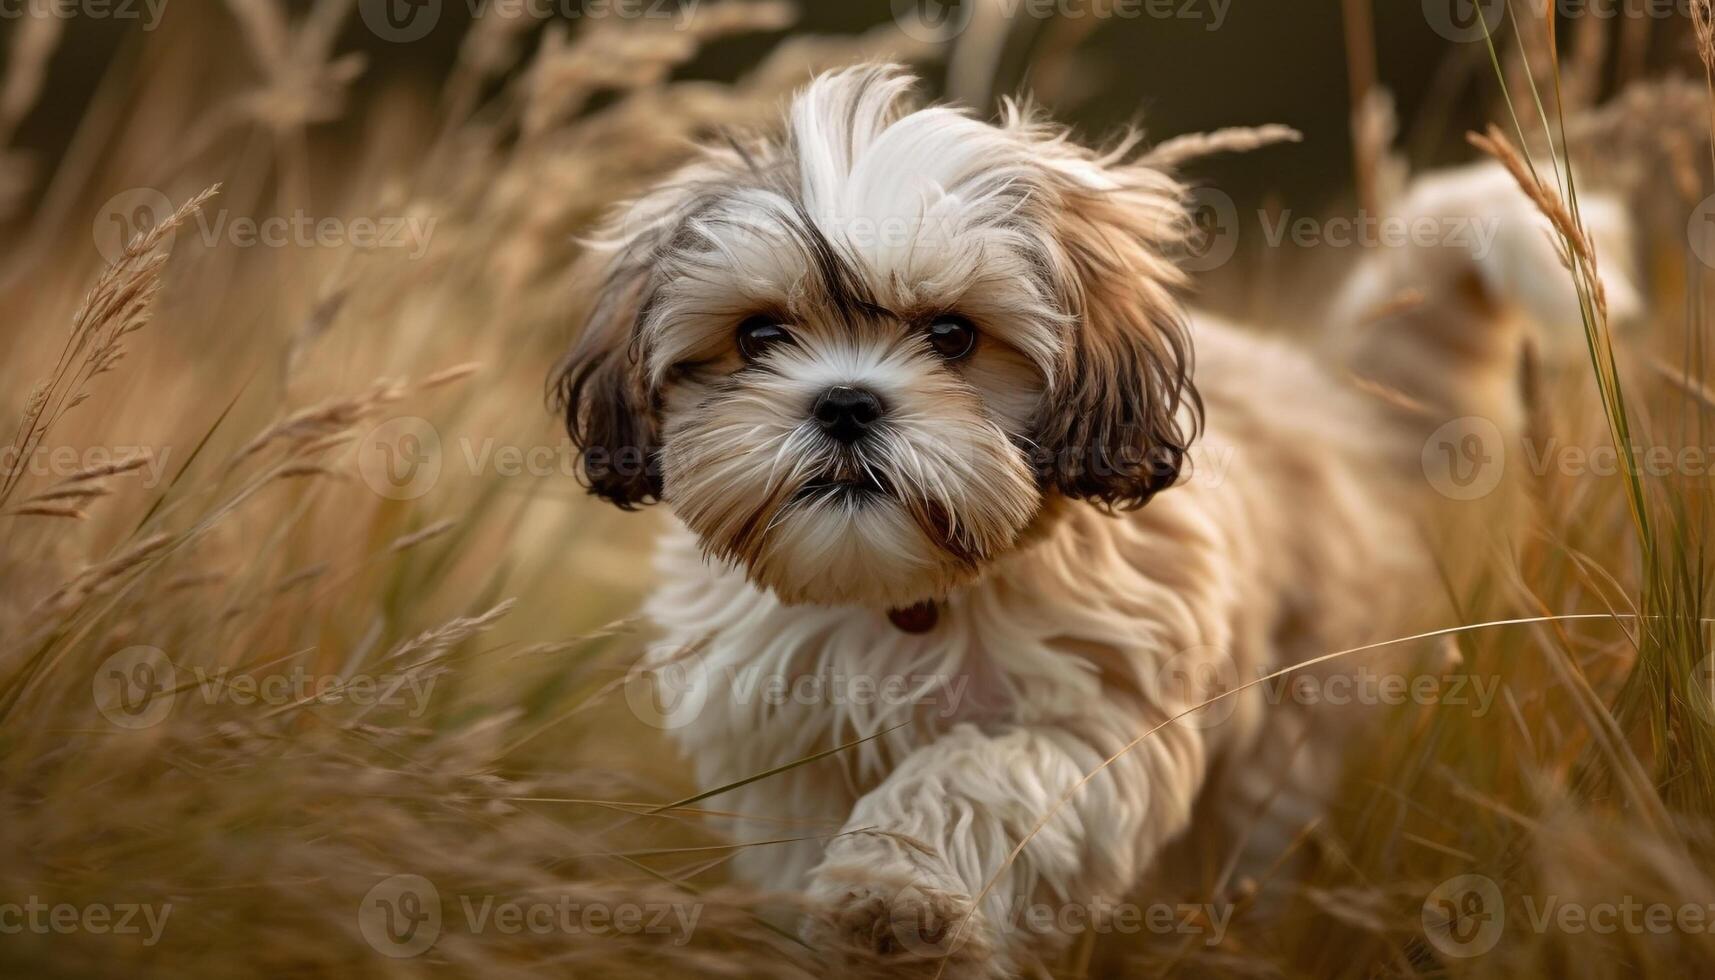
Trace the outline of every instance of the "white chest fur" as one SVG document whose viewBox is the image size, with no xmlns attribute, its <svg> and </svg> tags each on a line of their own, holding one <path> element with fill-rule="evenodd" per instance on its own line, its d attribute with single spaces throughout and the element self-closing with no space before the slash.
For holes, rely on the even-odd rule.
<svg viewBox="0 0 1715 980">
<path fill-rule="evenodd" d="M 685 701 L 667 724 L 697 762 L 703 783 L 735 779 L 861 739 L 871 739 L 843 755 L 848 786 L 858 792 L 886 774 L 905 754 L 956 725 L 1074 723 L 1100 701 L 1104 686 L 1122 685 L 1144 699 L 1166 701 L 1158 686 L 1168 661 L 1182 653 L 1228 656 L 1228 619 L 1219 579 L 1187 593 L 1145 569 L 1184 567 L 1190 552 L 1205 552 L 1219 535 L 1180 514 L 1151 524 L 1088 513 L 1069 518 L 1052 537 L 989 570 L 979 582 L 957 590 L 941 603 L 934 629 L 915 635 L 893 625 L 884 611 L 855 607 L 787 606 L 747 583 L 740 572 L 704 560 L 690 534 L 678 526 L 663 540 L 660 558 L 664 581 L 647 608 L 665 634 L 651 656 Z"/>
</svg>

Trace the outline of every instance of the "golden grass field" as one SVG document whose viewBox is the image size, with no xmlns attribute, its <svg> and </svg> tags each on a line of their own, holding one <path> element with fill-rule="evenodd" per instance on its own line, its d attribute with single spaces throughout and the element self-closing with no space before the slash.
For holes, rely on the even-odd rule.
<svg viewBox="0 0 1715 980">
<path fill-rule="evenodd" d="M 585 497 L 543 388 L 583 300 L 566 274 L 595 218 L 685 157 L 690 138 L 773 120 L 783 97 L 814 69 L 880 57 L 936 64 L 948 53 L 886 27 L 855 38 L 800 35 L 788 2 L 705 3 L 689 21 L 477 18 L 450 76 L 426 84 L 370 81 L 363 61 L 335 44 L 352 3 L 186 2 L 124 43 L 55 166 L 35 169 L 7 141 L 43 91 L 60 32 L 53 17 L 12 20 L 0 90 L 0 406 L 14 424 L 0 496 L 0 966 L 4 976 L 829 976 L 787 927 L 792 897 L 751 894 L 723 877 L 733 845 L 700 823 L 720 797 L 662 810 L 694 792 L 684 766 L 640 715 L 626 677 L 648 634 L 633 612 L 650 584 L 649 541 L 662 515 L 621 513 Z M 1551 468 L 1520 481 L 1528 516 L 1464 547 L 1487 568 L 1479 588 L 1454 596 L 1467 624 L 1532 617 L 1531 624 L 1457 631 L 1421 647 L 1422 670 L 1499 685 L 1490 711 L 1441 701 L 1398 706 L 1354 754 L 1338 805 L 1306 829 L 1269 881 L 1239 880 L 1217 868 L 1169 899 L 1230 911 L 1224 930 L 1088 931 L 1052 976 L 1683 976 L 1715 970 L 1715 698 L 1711 698 L 1709 472 L 1687 464 L 1667 473 Z M 1651 317 L 1624 330 L 1605 321 L 1580 244 L 1572 188 L 1541 172 L 1564 216 L 1587 319 L 1573 358 L 1534 378 L 1532 434 L 1570 446 L 1710 447 L 1705 265 L 1685 223 L 1711 187 L 1706 16 L 1654 22 L 1649 58 L 1626 57 L 1630 23 L 1576 22 L 1553 52 L 1524 5 L 1468 87 L 1514 144 L 1570 143 L 1580 179 L 1624 195 L 1638 218 Z M 1461 875 L 1482 875 L 1505 900 L 1500 941 L 1479 956 L 1426 932 L 1425 898 Z M 386 956 L 368 897 L 401 874 L 432 882 L 441 927 L 431 948 Z M 681 69 L 709 42 L 746 33 L 780 40 L 733 83 L 687 80 Z M 1365 113 L 1354 199 L 1382 201 L 1397 165 L 1382 112 Z M 601 910 L 574 929 L 469 925 L 484 904 Z M 775 820 L 746 813 L 751 845 L 838 830 Z M 1288 259 L 1243 253 L 1225 276 Z M 1598 929 L 1605 909 L 1647 909 Z M 1476 157 L 1453 133 L 1441 155 Z"/>
</svg>

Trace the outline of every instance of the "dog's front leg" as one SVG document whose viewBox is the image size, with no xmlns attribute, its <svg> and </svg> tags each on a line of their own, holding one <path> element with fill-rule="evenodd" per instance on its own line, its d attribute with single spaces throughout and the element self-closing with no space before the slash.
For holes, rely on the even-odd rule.
<svg viewBox="0 0 1715 980">
<path fill-rule="evenodd" d="M 820 910 L 806 930 L 819 946 L 897 976 L 913 970 L 950 977 L 1011 975 L 1030 953 L 1050 950 L 1066 937 L 1031 930 L 1044 911 L 1120 897 L 1131 887 L 1161 844 L 1184 829 L 1205 771 L 1204 733 L 1191 726 L 1170 723 L 1080 787 L 1079 782 L 1145 728 L 1138 720 L 1095 716 L 1073 727 L 1013 726 L 985 731 L 963 724 L 909 756 L 881 785 L 858 802 L 842 836 L 835 839 L 811 875 L 811 895 Z"/>
</svg>

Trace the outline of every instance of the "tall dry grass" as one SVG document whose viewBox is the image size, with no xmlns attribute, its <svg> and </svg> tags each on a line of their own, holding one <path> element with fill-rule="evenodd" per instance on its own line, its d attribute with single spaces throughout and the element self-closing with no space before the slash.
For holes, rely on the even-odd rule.
<svg viewBox="0 0 1715 980">
<path fill-rule="evenodd" d="M 635 630 L 627 617 L 647 581 L 647 521 L 621 521 L 584 502 L 542 395 L 544 376 L 568 339 L 565 270 L 593 216 L 683 158 L 692 138 L 771 119 L 783 94 L 814 70 L 863 58 L 914 56 L 904 37 L 788 38 L 734 85 L 674 80 L 674 70 L 720 38 L 788 27 L 793 8 L 783 3 L 708 3 L 687 23 L 601 23 L 581 31 L 483 18 L 441 94 L 393 84 L 365 88 L 362 59 L 333 49 L 352 5 L 322 2 L 296 22 L 281 3 L 239 2 L 182 15 L 126 42 L 62 165 L 5 248 L 7 414 L 19 420 L 0 503 L 0 891 L 8 902 L 172 906 L 158 942 L 85 931 L 6 934 L 0 953 L 12 975 L 412 973 L 807 976 L 808 952 L 754 912 L 759 899 L 688 874 L 731 853 L 693 819 L 699 808 L 643 815 L 684 787 L 678 766 L 650 747 L 615 692 Z M 365 942 L 358 911 L 368 889 L 401 872 L 432 880 L 454 912 L 458 895 L 697 909 L 696 930 L 593 938 L 447 930 L 427 957 L 393 962 Z M 422 497 L 383 497 L 360 465 L 364 438 L 395 417 L 439 438 L 445 466 Z M 232 223 L 296 215 L 338 224 L 329 243 L 233 244 Z M 170 707 L 158 722 L 134 729 L 108 720 L 105 684 L 137 680 Z M 430 228 L 403 249 L 356 240 L 362 220 Z M 38 82 L 19 69 L 1 102 L 9 125 Z M 309 678 L 246 704 L 244 678 Z M 43 60 L 41 28 L 14 41 L 24 68 Z M 508 467 L 505 452 L 542 448 L 552 453 Z"/>
<path fill-rule="evenodd" d="M 788 36 L 736 83 L 681 81 L 679 69 L 722 38 L 789 27 L 792 7 L 774 2 L 705 4 L 689 23 L 547 23 L 495 16 L 478 20 L 443 86 L 371 81 L 361 58 L 337 49 L 351 4 L 321 0 L 296 20 L 274 0 L 229 0 L 129 39 L 102 81 L 67 155 L 51 173 L 0 154 L 0 291 L 6 321 L 1 401 L 23 466 L 0 484 L 0 903 L 170 909 L 156 942 L 79 927 L 0 934 L 7 975 L 825 976 L 816 954 L 790 936 L 791 896 L 755 896 L 723 879 L 733 848 L 838 830 L 744 813 L 745 840 L 731 843 L 701 825 L 720 797 L 661 810 L 690 791 L 681 766 L 626 705 L 653 518 L 616 515 L 583 499 L 540 393 L 580 300 L 563 277 L 594 217 L 683 158 L 690 139 L 770 120 L 781 97 L 815 68 L 863 58 L 932 56 L 889 31 L 856 39 Z M 1454 705 L 1400 707 L 1355 753 L 1342 796 L 1258 882 L 1218 865 L 1172 900 L 1232 903 L 1222 940 L 1087 934 L 1054 976 L 1679 975 L 1715 964 L 1710 933 L 1536 929 L 1527 902 L 1715 904 L 1710 854 L 1715 766 L 1708 632 L 1707 475 L 1542 475 L 1530 480 L 1531 521 L 1472 547 L 1494 559 L 1482 591 L 1454 597 L 1469 623 L 1536 617 L 1529 625 L 1462 631 L 1424 653 L 1423 671 L 1500 679 L 1497 708 L 1481 716 Z M 1611 99 L 1588 66 L 1638 43 L 1624 23 L 1613 39 L 1580 34 L 1577 87 L 1542 100 L 1561 58 L 1550 48 L 1498 52 L 1503 87 L 1532 128 L 1509 142 L 1539 152 L 1549 131 L 1582 167 L 1646 195 L 1655 321 L 1626 331 L 1605 322 L 1574 190 L 1488 135 L 1553 216 L 1588 300 L 1590 363 L 1546 372 L 1535 389 L 1536 437 L 1706 447 L 1705 269 L 1685 247 L 1683 217 L 1711 182 L 1684 143 L 1708 140 L 1708 104 L 1675 80 L 1641 76 Z M 694 913 L 696 927 L 597 934 L 463 929 L 461 899 L 488 898 Z M 1504 941 L 1479 957 L 1452 956 L 1426 934 L 1425 896 L 1466 873 L 1486 876 L 1506 899 Z M 402 873 L 434 883 L 446 922 L 431 950 L 395 960 L 366 935 L 365 896 Z M 41 87 L 57 25 L 34 19 L 13 36 L 0 97 L 0 152 Z M 331 240 L 239 245 L 233 223 L 295 214 L 336 223 Z M 438 478 L 392 482 L 381 444 L 439 460 Z M 404 248 L 352 241 L 366 219 L 421 230 Z M 1674 203 L 1634 178 L 1675 159 Z M 250 696 L 244 679 L 307 678 L 312 685 Z M 968 75 L 988 48 L 957 59 Z"/>
</svg>

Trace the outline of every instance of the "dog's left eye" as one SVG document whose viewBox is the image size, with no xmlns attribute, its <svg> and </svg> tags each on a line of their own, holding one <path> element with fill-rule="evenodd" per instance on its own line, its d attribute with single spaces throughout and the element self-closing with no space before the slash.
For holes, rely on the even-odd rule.
<svg viewBox="0 0 1715 980">
<path fill-rule="evenodd" d="M 970 354 L 976 344 L 977 332 L 975 326 L 965 318 L 953 315 L 943 315 L 935 320 L 928 329 L 928 338 L 932 348 L 944 360 L 957 360 Z"/>
<path fill-rule="evenodd" d="M 740 353 L 746 361 L 755 362 L 776 345 L 792 343 L 792 337 L 785 327 L 769 318 L 760 316 L 747 319 L 738 327 L 737 340 Z"/>
</svg>

